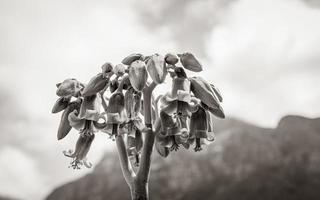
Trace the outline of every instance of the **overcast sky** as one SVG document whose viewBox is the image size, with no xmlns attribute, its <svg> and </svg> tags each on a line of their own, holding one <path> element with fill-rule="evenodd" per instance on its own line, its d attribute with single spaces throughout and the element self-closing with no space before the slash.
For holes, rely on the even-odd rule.
<svg viewBox="0 0 320 200">
<path fill-rule="evenodd" d="M 61 150 L 73 148 L 77 135 L 75 131 L 62 142 L 56 142 L 56 132 L 60 115 L 51 115 L 50 111 L 55 100 L 55 83 L 71 77 L 86 82 L 99 71 L 102 64 L 107 61 L 115 63 L 120 62 L 123 57 L 134 52 L 140 52 L 144 54 L 189 51 L 197 55 L 204 65 L 204 72 L 200 74 L 220 88 L 225 100 L 223 104 L 227 116 L 233 116 L 266 127 L 274 127 L 282 116 L 289 114 L 296 114 L 312 117 L 320 116 L 320 91 L 318 85 L 320 81 L 320 16 L 319 1 L 313 0 L 177 0 L 106 1 L 100 0 L 57 0 L 53 1 L 45 0 L 0 0 L 0 112 L 1 116 L 0 123 L 2 130 L 0 136 L 0 193 L 27 199 L 40 199 L 53 187 L 88 172 L 88 169 L 77 172 L 67 168 L 69 160 L 62 156 Z M 107 148 L 106 138 L 99 134 L 89 155 L 95 164 Z M 167 86 L 163 86 L 157 91 L 164 91 Z"/>
</svg>

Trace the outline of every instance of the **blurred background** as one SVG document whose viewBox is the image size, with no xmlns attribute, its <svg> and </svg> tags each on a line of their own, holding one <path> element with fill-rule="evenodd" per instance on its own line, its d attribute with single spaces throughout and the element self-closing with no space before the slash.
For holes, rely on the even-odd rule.
<svg viewBox="0 0 320 200">
<path fill-rule="evenodd" d="M 72 200 L 87 199 L 128 199 L 129 191 L 123 179 L 113 143 L 103 134 L 98 134 L 88 155 L 90 161 L 94 163 L 94 169 L 73 170 L 68 167 L 70 160 L 62 155 L 63 150 L 73 149 L 78 133 L 74 130 L 64 140 L 57 142 L 56 135 L 60 114 L 50 114 L 55 100 L 56 83 L 68 78 L 74 78 L 86 82 L 100 70 L 101 65 L 107 61 L 117 64 L 130 53 L 141 53 L 145 54 L 174 52 L 179 53 L 188 51 L 194 53 L 202 62 L 204 69 L 201 75 L 220 89 L 224 98 L 223 106 L 228 119 L 216 121 L 216 142 L 200 153 L 183 151 L 171 154 L 168 158 L 162 159 L 155 154 L 151 180 L 151 198 L 176 200 L 185 199 L 262 199 L 320 199 L 320 118 L 319 88 L 320 74 L 320 0 L 136 0 L 76 0 L 0 0 L 0 195 L 5 199 L 60 199 Z M 169 89 L 164 85 L 157 90 L 162 91 Z"/>
</svg>

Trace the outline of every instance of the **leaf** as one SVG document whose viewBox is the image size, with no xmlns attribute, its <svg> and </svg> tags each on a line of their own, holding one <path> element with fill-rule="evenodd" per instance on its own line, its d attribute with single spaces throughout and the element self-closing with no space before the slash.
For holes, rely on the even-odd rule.
<svg viewBox="0 0 320 200">
<path fill-rule="evenodd" d="M 209 83 L 202 78 L 200 77 L 191 77 L 189 79 L 191 83 L 191 90 L 195 96 L 196 97 L 198 98 L 205 104 L 209 107 L 212 108 L 219 108 L 220 106 L 218 99 L 216 98 L 212 89 Z"/>
<path fill-rule="evenodd" d="M 144 58 L 144 56 L 142 54 L 138 53 L 135 53 L 131 54 L 123 59 L 122 62 L 123 64 L 127 65 L 131 65 L 131 63 L 137 60 L 143 60 Z"/>
<path fill-rule="evenodd" d="M 71 98 L 61 97 L 60 97 L 55 103 L 52 109 L 52 113 L 57 113 L 65 109 L 65 107 L 66 109 L 69 103 Z"/>
<path fill-rule="evenodd" d="M 223 102 L 223 98 L 221 94 L 221 93 L 217 87 L 212 84 L 210 84 L 212 89 L 219 100 L 221 102 Z"/>
<path fill-rule="evenodd" d="M 80 107 L 80 101 L 74 101 L 73 103 L 72 101 L 64 111 L 62 114 L 59 126 L 57 135 L 57 139 L 60 140 L 64 138 L 70 131 L 72 127 L 71 126 L 69 122 L 68 117 L 71 112 L 75 110 L 79 111 Z"/>
<path fill-rule="evenodd" d="M 129 77 L 132 87 L 137 91 L 142 91 L 142 90 L 145 86 L 147 82 L 148 76 L 148 74 L 145 63 L 142 61 L 139 60 L 132 62 L 129 69 Z"/>
<path fill-rule="evenodd" d="M 218 108 L 210 108 L 209 106 L 208 111 L 209 111 L 214 115 L 217 117 L 224 119 L 225 118 L 225 114 L 223 109 L 220 105 Z"/>
<path fill-rule="evenodd" d="M 152 79 L 155 83 L 159 84 L 163 83 L 166 77 L 167 73 L 166 64 L 164 60 L 164 57 L 158 54 L 155 54 L 151 56 L 147 63 L 147 70 Z"/>
<path fill-rule="evenodd" d="M 100 73 L 98 74 L 92 78 L 89 82 L 85 87 L 82 93 L 83 96 L 90 96 L 95 94 L 99 92 L 104 89 L 107 85 L 109 81 L 109 79 L 104 77 L 102 73 Z"/>
<path fill-rule="evenodd" d="M 194 55 L 188 52 L 182 54 L 178 54 L 178 57 L 180 57 L 180 61 L 184 68 L 194 72 L 198 72 L 202 71 L 202 67 L 200 63 L 195 57 Z"/>
</svg>

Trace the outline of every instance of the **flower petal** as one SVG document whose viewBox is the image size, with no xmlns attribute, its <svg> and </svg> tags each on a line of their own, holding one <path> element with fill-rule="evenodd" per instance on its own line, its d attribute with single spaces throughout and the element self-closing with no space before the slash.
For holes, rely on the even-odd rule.
<svg viewBox="0 0 320 200">
<path fill-rule="evenodd" d="M 164 57 L 158 54 L 154 54 L 156 55 L 151 56 L 147 63 L 147 70 L 152 79 L 155 83 L 159 84 L 163 83 L 166 77 L 167 73 L 166 64 L 164 60 Z"/>
</svg>

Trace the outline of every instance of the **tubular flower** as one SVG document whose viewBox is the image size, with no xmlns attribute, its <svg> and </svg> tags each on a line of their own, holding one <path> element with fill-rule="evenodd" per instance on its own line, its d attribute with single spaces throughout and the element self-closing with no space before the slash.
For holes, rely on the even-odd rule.
<svg viewBox="0 0 320 200">
<path fill-rule="evenodd" d="M 141 105 L 141 92 L 139 92 L 135 91 L 131 86 L 127 91 L 125 95 L 125 108 L 127 115 L 127 120 L 125 123 L 124 127 L 126 134 L 127 132 L 128 153 L 130 157 L 135 158 L 135 164 L 139 166 L 139 156 L 142 146 L 142 137 L 141 133 L 145 128 L 145 127 L 142 120 L 140 115 Z"/>
<path fill-rule="evenodd" d="M 72 167 L 74 169 L 80 169 L 82 165 L 83 165 L 88 168 L 90 168 L 92 167 L 92 163 L 88 162 L 86 157 L 88 152 L 90 149 L 92 142 L 94 139 L 95 135 L 94 134 L 92 135 L 80 135 L 77 141 L 74 151 L 70 150 L 68 151 L 64 151 L 63 153 L 65 156 L 73 158 L 72 162 L 70 163 L 70 167 Z"/>
<path fill-rule="evenodd" d="M 78 140 L 74 151 L 71 150 L 63 152 L 65 156 L 73 158 L 73 160 L 71 163 L 71 167 L 75 169 L 80 169 L 80 165 L 85 165 L 88 169 L 93 165 L 86 160 L 86 156 L 90 148 L 92 142 L 95 136 L 94 134 L 100 129 L 102 125 L 97 121 L 101 118 L 104 118 L 100 114 L 100 110 L 101 98 L 99 93 L 91 96 L 85 96 L 81 104 L 80 111 L 75 110 L 69 114 L 68 118 L 70 126 L 78 130 L 80 135 Z"/>
<path fill-rule="evenodd" d="M 71 79 L 67 79 L 65 80 L 61 83 L 56 84 L 57 88 L 56 94 L 61 97 L 70 97 L 72 96 L 77 97 L 80 95 L 80 91 L 83 89 L 84 85 L 80 83 L 80 82 L 73 78 Z"/>
<path fill-rule="evenodd" d="M 205 144 L 205 140 L 211 142 L 214 140 L 213 125 L 212 117 L 210 113 L 201 106 L 198 106 L 198 110 L 192 114 L 190 121 L 190 135 L 189 142 L 191 143 L 196 142 L 194 150 L 197 151 L 201 151 L 202 149 L 201 144 Z"/>
<path fill-rule="evenodd" d="M 108 105 L 106 109 L 107 120 L 106 124 L 108 125 L 106 127 L 102 129 L 102 131 L 107 133 L 112 137 L 118 136 L 119 126 L 125 122 L 127 118 L 125 110 L 125 104 L 123 92 L 123 88 L 124 84 L 128 81 L 129 78 L 127 74 L 126 76 L 123 76 L 120 84 L 116 91 L 113 93 L 109 100 L 109 101 Z"/>
<path fill-rule="evenodd" d="M 172 87 L 171 92 L 163 96 L 161 100 L 161 107 L 160 118 L 166 116 L 162 112 L 172 116 L 172 118 L 176 118 L 176 123 L 180 130 L 174 134 L 176 136 L 173 143 L 172 150 L 176 150 L 178 147 L 178 143 L 185 143 L 189 137 L 189 133 L 188 120 L 191 115 L 191 113 L 195 111 L 197 106 L 194 102 L 195 102 L 195 98 L 191 97 L 190 90 L 190 81 L 187 79 L 183 69 L 178 67 L 175 71 L 177 76 L 173 78 Z"/>
<path fill-rule="evenodd" d="M 100 128 L 101 124 L 98 123 L 99 119 L 104 119 L 100 112 L 101 98 L 100 94 L 94 94 L 96 95 L 88 96 L 84 97 L 84 99 L 81 105 L 79 113 L 76 110 L 70 113 L 68 117 L 70 125 L 74 128 L 79 131 L 80 135 L 84 136 L 85 135 L 92 135 L 97 132 Z"/>
</svg>

